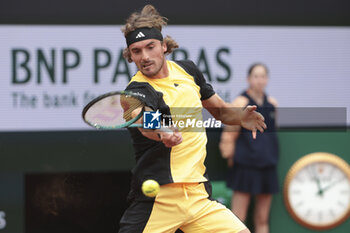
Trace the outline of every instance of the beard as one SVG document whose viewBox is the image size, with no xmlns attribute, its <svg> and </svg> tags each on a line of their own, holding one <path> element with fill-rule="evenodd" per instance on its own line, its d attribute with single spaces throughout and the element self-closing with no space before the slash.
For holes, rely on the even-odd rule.
<svg viewBox="0 0 350 233">
<path fill-rule="evenodd" d="M 154 66 L 154 70 L 149 71 L 145 71 L 142 67 L 143 67 L 143 64 L 140 65 L 139 69 L 143 75 L 144 75 L 151 78 L 152 77 L 156 76 L 160 71 L 163 67 L 165 60 L 163 56 L 163 58 L 157 66 L 157 63 L 156 62 L 152 62 L 151 60 L 150 64 Z"/>
</svg>

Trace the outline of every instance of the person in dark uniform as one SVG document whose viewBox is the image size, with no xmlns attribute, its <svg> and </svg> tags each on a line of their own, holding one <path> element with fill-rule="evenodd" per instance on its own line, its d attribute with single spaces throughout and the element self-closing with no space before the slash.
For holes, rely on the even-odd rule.
<svg viewBox="0 0 350 233">
<path fill-rule="evenodd" d="M 130 204 L 120 221 L 120 227 L 119 232 L 126 233 L 150 232 L 155 233 L 165 232 L 174 233 L 179 227 L 183 232 L 200 233 L 205 232 L 250 233 L 246 227 L 231 211 L 221 204 L 211 199 L 211 188 L 206 172 L 205 162 L 207 137 L 204 129 L 199 132 L 195 132 L 184 128 L 179 128 L 172 133 L 167 133 L 160 131 L 146 131 L 141 128 L 129 128 L 135 152 L 136 164 L 132 171 L 133 175 L 129 198 Z M 167 35 L 164 39 L 161 33 L 162 26 L 166 25 L 166 18 L 161 16 L 152 5 L 146 5 L 141 11 L 131 14 L 122 30 L 126 39 L 127 47 L 124 51 L 124 56 L 128 61 L 136 64 L 138 71 L 132 78 L 125 90 L 137 94 L 145 103 L 147 107 L 164 115 L 171 115 L 172 121 L 178 121 L 176 111 L 180 109 L 182 115 L 188 115 L 201 116 L 203 106 L 216 118 L 229 125 L 239 124 L 252 131 L 254 138 L 258 130 L 262 133 L 266 127 L 263 116 L 255 110 L 257 106 L 248 106 L 244 109 L 233 109 L 217 95 L 210 84 L 206 83 L 203 75 L 192 61 L 168 61 L 165 55 L 170 53 L 177 47 L 177 43 Z M 156 197 L 152 198 L 144 196 L 141 191 L 141 186 L 144 181 L 149 179 L 157 180 L 160 185 L 160 190 Z M 136 114 L 142 109 L 135 109 Z M 141 119 L 136 123 L 143 123 Z"/>
<path fill-rule="evenodd" d="M 229 172 L 227 182 L 227 186 L 233 190 L 231 206 L 232 211 L 243 221 L 245 221 L 249 204 L 252 196 L 256 197 L 254 216 L 255 233 L 269 233 L 269 224 L 268 224 L 272 195 L 279 191 L 278 179 L 276 166 L 278 161 L 279 156 L 278 141 L 276 131 L 276 113 L 277 101 L 272 97 L 266 94 L 265 89 L 268 82 L 268 69 L 263 63 L 256 63 L 249 68 L 247 77 L 249 85 L 248 89 L 242 92 L 233 102 L 234 107 L 244 107 L 248 105 L 256 105 L 258 110 L 264 117 L 268 128 L 262 135 L 258 132 L 256 140 L 253 139 L 246 129 L 236 126 L 226 126 L 221 136 L 220 146 L 220 150 L 223 157 L 228 160 Z"/>
</svg>

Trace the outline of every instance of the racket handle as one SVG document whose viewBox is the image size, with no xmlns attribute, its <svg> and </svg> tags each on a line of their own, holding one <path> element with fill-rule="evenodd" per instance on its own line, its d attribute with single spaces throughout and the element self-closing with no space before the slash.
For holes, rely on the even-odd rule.
<svg viewBox="0 0 350 233">
<path fill-rule="evenodd" d="M 160 127 L 162 128 L 158 129 L 158 131 L 163 132 L 169 134 L 173 134 L 174 132 L 171 128 L 165 127 Z"/>
</svg>

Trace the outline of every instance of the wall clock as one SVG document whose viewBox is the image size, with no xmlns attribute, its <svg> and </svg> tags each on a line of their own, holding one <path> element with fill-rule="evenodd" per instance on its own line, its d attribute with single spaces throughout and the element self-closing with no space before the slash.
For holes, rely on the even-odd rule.
<svg viewBox="0 0 350 233">
<path fill-rule="evenodd" d="M 336 227 L 345 221 L 350 215 L 350 168 L 346 161 L 335 155 L 328 153 L 318 152 L 304 156 L 294 163 L 287 174 L 284 186 L 284 199 L 286 207 L 293 219 L 302 225 L 313 230 L 325 230 Z"/>
</svg>

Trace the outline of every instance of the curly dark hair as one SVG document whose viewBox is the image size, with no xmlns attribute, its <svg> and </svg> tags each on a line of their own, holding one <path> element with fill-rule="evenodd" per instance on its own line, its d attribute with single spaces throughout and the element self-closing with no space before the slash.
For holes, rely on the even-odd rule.
<svg viewBox="0 0 350 233">
<path fill-rule="evenodd" d="M 135 12 L 131 14 L 127 20 L 125 25 L 121 29 L 125 37 L 129 33 L 137 29 L 146 27 L 151 28 L 156 28 L 161 31 L 163 26 L 167 26 L 167 21 L 168 19 L 160 15 L 158 11 L 156 10 L 154 6 L 150 5 L 146 5 L 140 12 Z M 163 40 L 163 43 L 166 43 L 167 47 L 165 54 L 169 54 L 173 52 L 174 49 L 178 48 L 178 43 L 171 38 L 168 34 Z M 132 62 L 130 52 L 128 48 L 124 48 L 123 55 L 128 62 Z"/>
</svg>

